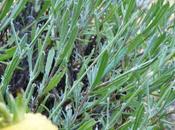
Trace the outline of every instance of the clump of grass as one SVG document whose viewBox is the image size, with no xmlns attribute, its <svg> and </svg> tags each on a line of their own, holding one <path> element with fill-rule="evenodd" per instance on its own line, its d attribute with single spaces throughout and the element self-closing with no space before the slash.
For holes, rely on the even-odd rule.
<svg viewBox="0 0 175 130">
<path fill-rule="evenodd" d="M 21 91 L 24 91 L 24 98 L 28 106 L 27 110 L 43 113 L 49 117 L 60 129 L 71 130 L 78 129 L 78 130 L 101 129 L 107 130 L 111 129 L 131 129 L 135 130 L 140 129 L 173 129 L 174 121 L 170 117 L 175 109 L 171 109 L 175 99 L 174 82 L 175 71 L 174 60 L 175 51 L 174 44 L 174 32 L 175 26 L 174 17 L 175 5 L 167 2 L 163 0 L 159 0 L 148 8 L 144 9 L 137 7 L 135 0 L 95 0 L 84 0 L 36 1 L 21 0 L 17 1 L 9 0 L 3 0 L 0 16 L 0 31 L 2 39 L 0 62 L 5 66 L 5 70 L 2 74 L 1 79 L 0 91 L 5 100 L 9 91 L 15 95 Z M 25 74 L 27 83 L 23 84 L 18 75 L 19 71 Z M 17 82 L 12 82 L 17 74 Z M 28 19 L 32 22 L 27 23 Z"/>
</svg>

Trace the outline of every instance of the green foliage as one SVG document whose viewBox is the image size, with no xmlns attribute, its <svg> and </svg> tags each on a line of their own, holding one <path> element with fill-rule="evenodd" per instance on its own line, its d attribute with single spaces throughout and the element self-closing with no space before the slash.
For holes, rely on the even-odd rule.
<svg viewBox="0 0 175 130">
<path fill-rule="evenodd" d="M 0 117 L 9 117 L 6 107 L 13 108 L 13 113 L 18 113 L 17 108 L 12 107 L 15 103 L 20 106 L 22 100 L 18 98 L 15 100 L 9 96 L 11 91 L 15 96 L 18 92 L 12 91 L 14 75 L 20 71 L 24 73 L 27 71 L 27 83 L 24 88 L 20 88 L 24 93 L 23 97 L 28 106 L 27 111 L 41 112 L 45 114 L 58 126 L 60 130 L 91 130 L 95 128 L 106 130 L 112 130 L 116 129 L 123 130 L 154 129 L 172 129 L 174 120 L 170 118 L 175 111 L 172 107 L 175 101 L 174 81 L 175 71 L 175 36 L 174 38 L 175 24 L 174 19 L 175 5 L 171 6 L 163 0 L 160 0 L 146 9 L 138 7 L 135 0 L 45 0 L 41 1 L 37 0 L 16 0 L 4 0 L 0 2 L 0 34 L 2 42 L 0 49 L 0 63 L 7 67 L 1 75 L 0 92 Z M 31 6 L 34 11 L 31 21 L 27 24 L 28 12 Z M 9 99 L 7 106 L 2 105 Z M 16 26 L 20 23 L 21 27 Z"/>
</svg>

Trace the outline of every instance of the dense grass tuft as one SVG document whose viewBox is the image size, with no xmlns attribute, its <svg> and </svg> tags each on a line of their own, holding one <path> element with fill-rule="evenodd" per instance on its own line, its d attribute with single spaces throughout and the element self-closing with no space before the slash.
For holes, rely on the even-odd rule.
<svg viewBox="0 0 175 130">
<path fill-rule="evenodd" d="M 8 102 L 9 93 L 12 93 L 15 98 L 18 93 L 23 93 L 26 102 L 28 106 L 27 111 L 38 112 L 45 114 L 62 130 L 112 130 L 116 129 L 123 130 L 153 130 L 174 129 L 175 121 L 174 117 L 175 91 L 174 87 L 175 67 L 175 4 L 160 0 L 146 6 L 142 4 L 138 5 L 135 0 L 36 0 L 0 0 L 0 71 L 1 77 L 0 90 L 2 102 Z"/>
</svg>

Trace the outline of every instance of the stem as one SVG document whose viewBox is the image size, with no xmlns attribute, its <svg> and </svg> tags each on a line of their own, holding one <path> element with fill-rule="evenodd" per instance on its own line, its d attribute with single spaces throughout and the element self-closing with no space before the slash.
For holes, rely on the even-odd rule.
<svg viewBox="0 0 175 130">
<path fill-rule="evenodd" d="M 5 105 L 6 104 L 0 103 L 0 113 L 3 117 L 5 120 L 5 121 L 10 122 L 12 121 L 12 115 L 11 117 L 10 113 Z"/>
</svg>

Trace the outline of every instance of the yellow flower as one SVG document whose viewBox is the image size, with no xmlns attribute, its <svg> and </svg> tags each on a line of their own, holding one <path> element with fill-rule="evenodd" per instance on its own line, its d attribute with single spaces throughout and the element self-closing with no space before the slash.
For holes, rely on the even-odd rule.
<svg viewBox="0 0 175 130">
<path fill-rule="evenodd" d="M 0 129 L 1 130 L 58 130 L 58 128 L 54 125 L 52 124 L 50 120 L 49 120 L 44 116 L 40 114 L 28 113 L 26 115 L 25 113 L 24 119 L 21 121 L 17 123 L 7 127 Z"/>
</svg>

